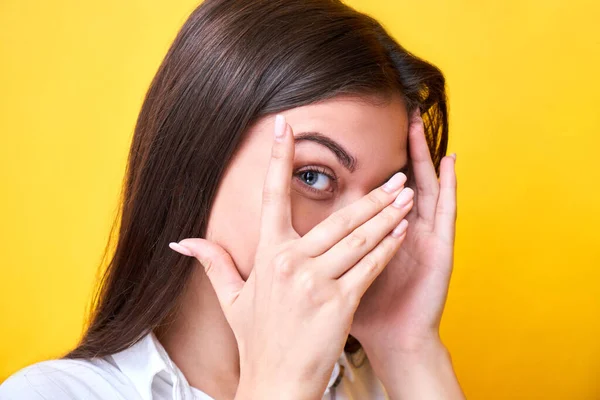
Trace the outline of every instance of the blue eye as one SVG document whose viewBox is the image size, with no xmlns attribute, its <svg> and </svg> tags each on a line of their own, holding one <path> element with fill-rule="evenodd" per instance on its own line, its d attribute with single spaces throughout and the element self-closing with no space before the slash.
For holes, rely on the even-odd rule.
<svg viewBox="0 0 600 400">
<path fill-rule="evenodd" d="M 333 188 L 333 184 L 335 180 L 335 178 L 320 168 L 316 167 L 310 167 L 294 174 L 303 182 L 303 187 L 311 191 L 316 192 L 331 192 Z"/>
<path fill-rule="evenodd" d="M 301 177 L 306 184 L 316 189 L 321 190 L 325 190 L 328 186 L 330 184 L 328 176 L 319 172 L 308 170 L 310 171 L 305 171 L 301 173 Z"/>
</svg>

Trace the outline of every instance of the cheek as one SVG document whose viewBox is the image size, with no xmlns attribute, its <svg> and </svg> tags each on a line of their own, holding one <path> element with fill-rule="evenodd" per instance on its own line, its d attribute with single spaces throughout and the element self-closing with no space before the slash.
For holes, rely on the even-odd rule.
<svg viewBox="0 0 600 400">
<path fill-rule="evenodd" d="M 334 201 L 316 201 L 303 196 L 299 192 L 292 191 L 292 220 L 293 226 L 297 233 L 302 236 L 309 232 L 311 229 L 327 218 L 336 211 L 341 209 L 358 200 L 369 192 L 358 188 L 356 189 L 350 189 L 340 194 Z"/>
<path fill-rule="evenodd" d="M 207 233 L 207 238 L 225 249 L 231 256 L 243 279 L 247 279 L 252 269 L 257 245 L 260 225 L 260 215 L 263 175 L 253 168 L 250 174 L 245 173 L 249 169 L 233 167 L 224 177 L 218 191 L 209 217 Z"/>
<path fill-rule="evenodd" d="M 334 208 L 333 203 L 329 202 L 320 202 L 307 198 L 292 190 L 291 196 L 292 212 L 292 224 L 295 231 L 301 236 L 303 236 L 311 230 L 312 228 L 325 219 L 332 213 Z"/>
</svg>

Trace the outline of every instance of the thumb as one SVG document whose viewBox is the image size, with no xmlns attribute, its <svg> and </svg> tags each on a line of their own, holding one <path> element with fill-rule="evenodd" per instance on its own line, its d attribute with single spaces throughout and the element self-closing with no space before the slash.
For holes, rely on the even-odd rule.
<svg viewBox="0 0 600 400">
<path fill-rule="evenodd" d="M 217 295 L 219 302 L 227 316 L 230 307 L 236 300 L 244 285 L 244 281 L 240 275 L 229 253 L 220 246 L 210 241 L 200 238 L 189 238 L 181 240 L 179 243 L 172 242 L 168 244 L 170 248 L 184 255 L 194 257 L 203 265 L 205 272 L 209 279 Z"/>
</svg>

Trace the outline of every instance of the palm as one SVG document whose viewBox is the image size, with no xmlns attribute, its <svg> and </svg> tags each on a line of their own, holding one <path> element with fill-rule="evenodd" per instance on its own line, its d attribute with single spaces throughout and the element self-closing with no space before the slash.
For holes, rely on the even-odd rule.
<svg viewBox="0 0 600 400">
<path fill-rule="evenodd" d="M 394 342 L 395 346 L 407 346 L 437 332 L 445 302 L 453 261 L 455 206 L 455 179 L 452 166 L 447 159 L 442 164 L 442 176 L 439 183 L 432 164 L 422 130 L 422 122 L 411 126 L 409 137 L 416 181 L 415 196 L 415 206 L 408 216 L 409 226 L 406 238 L 402 246 L 364 295 L 355 315 L 351 333 L 360 341 L 375 341 L 381 343 Z"/>
<path fill-rule="evenodd" d="M 422 224 L 412 222 L 409 226 L 407 236 L 401 248 L 392 259 L 386 268 L 366 292 L 355 314 L 354 325 L 357 337 L 364 330 L 371 332 L 389 333 L 396 338 L 406 338 L 407 341 L 428 333 L 437 328 L 444 304 L 447 291 L 448 275 L 451 268 L 453 248 L 441 241 Z"/>
</svg>

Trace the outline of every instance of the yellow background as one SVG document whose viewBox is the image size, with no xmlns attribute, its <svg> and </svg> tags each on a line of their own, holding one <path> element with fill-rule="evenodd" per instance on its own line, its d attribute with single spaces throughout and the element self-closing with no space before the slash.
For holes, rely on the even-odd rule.
<svg viewBox="0 0 600 400">
<path fill-rule="evenodd" d="M 599 217 L 600 89 L 600 4 L 596 1 L 575 0 L 479 1 L 413 1 L 355 0 L 348 3 L 377 17 L 406 48 L 440 66 L 448 80 L 451 117 L 450 150 L 458 153 L 459 211 L 455 270 L 442 330 L 464 390 L 470 399 L 600 399 L 600 262 Z M 114 211 L 134 123 L 145 91 L 172 39 L 197 2 L 192 0 L 52 1 L 1 0 L 0 5 L 0 170 L 2 186 L 0 205 L 1 236 L 0 303 L 0 381 L 27 364 L 59 355 L 76 343 Z"/>
</svg>

